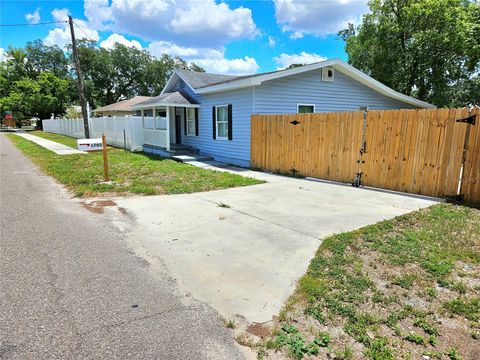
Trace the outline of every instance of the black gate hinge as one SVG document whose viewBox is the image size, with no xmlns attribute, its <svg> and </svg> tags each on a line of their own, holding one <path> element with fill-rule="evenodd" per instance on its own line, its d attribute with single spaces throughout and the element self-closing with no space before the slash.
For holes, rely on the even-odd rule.
<svg viewBox="0 0 480 360">
<path fill-rule="evenodd" d="M 465 118 L 459 119 L 456 120 L 456 122 L 466 123 L 468 124 L 475 125 L 476 123 L 476 114 L 472 115 L 471 115 Z"/>
<path fill-rule="evenodd" d="M 295 125 L 300 124 L 300 122 L 296 120 L 294 120 L 289 123 Z"/>
</svg>

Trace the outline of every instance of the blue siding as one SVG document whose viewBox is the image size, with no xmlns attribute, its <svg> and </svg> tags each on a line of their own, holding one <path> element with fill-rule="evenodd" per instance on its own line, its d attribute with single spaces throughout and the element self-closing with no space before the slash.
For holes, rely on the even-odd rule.
<svg viewBox="0 0 480 360">
<path fill-rule="evenodd" d="M 197 95 L 180 79 L 175 86 L 174 91 L 182 90 L 186 92 L 201 105 L 199 112 L 199 136 L 185 136 L 182 122 L 182 144 L 198 149 L 202 153 L 211 155 L 217 160 L 241 166 L 248 167 L 250 159 L 250 117 L 252 113 L 267 114 L 297 113 L 297 103 L 315 104 L 317 112 L 358 110 L 360 106 L 368 106 L 373 109 L 385 109 L 414 108 L 414 106 L 386 97 L 338 71 L 335 71 L 335 81 L 331 83 L 321 81 L 321 70 L 313 71 L 265 82 L 261 86 L 212 94 Z M 214 140 L 212 136 L 212 106 L 232 104 L 233 118 L 233 140 Z"/>
<path fill-rule="evenodd" d="M 251 88 L 225 92 L 216 94 L 200 95 L 196 95 L 196 100 L 200 102 L 201 106 L 199 110 L 199 136 L 185 136 L 182 127 L 182 144 L 190 146 L 199 149 L 201 153 L 211 155 L 217 160 L 240 166 L 248 167 L 250 158 L 250 117 L 252 113 L 253 103 L 253 94 Z M 225 140 L 213 139 L 212 122 L 212 106 L 232 104 L 232 118 L 233 140 Z"/>
<path fill-rule="evenodd" d="M 415 108 L 415 106 L 387 97 L 336 70 L 334 82 L 325 82 L 321 80 L 321 69 L 264 82 L 261 86 L 256 87 L 255 94 L 256 101 L 254 113 L 266 114 L 297 113 L 297 103 L 316 104 L 315 112 L 343 111 L 358 110 L 360 106 L 368 106 L 373 109 L 390 109 Z"/>
<path fill-rule="evenodd" d="M 172 92 L 179 91 L 183 91 L 187 93 L 191 98 L 198 102 L 199 102 L 199 96 L 195 94 L 187 84 L 185 84 L 183 80 L 179 79 L 175 85 L 172 91 Z"/>
</svg>

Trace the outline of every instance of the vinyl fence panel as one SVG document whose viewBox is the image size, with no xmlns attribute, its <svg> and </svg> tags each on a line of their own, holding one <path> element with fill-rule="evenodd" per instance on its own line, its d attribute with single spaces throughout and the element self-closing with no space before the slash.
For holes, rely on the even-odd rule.
<svg viewBox="0 0 480 360">
<path fill-rule="evenodd" d="M 90 138 L 98 138 L 105 134 L 108 145 L 133 151 L 136 150 L 142 150 L 144 140 L 143 135 L 142 118 L 138 116 L 123 116 L 119 117 L 105 117 L 91 118 L 89 122 L 90 134 Z M 48 119 L 42 121 L 44 131 L 68 136 L 76 138 L 84 138 L 84 128 L 82 119 Z"/>
</svg>

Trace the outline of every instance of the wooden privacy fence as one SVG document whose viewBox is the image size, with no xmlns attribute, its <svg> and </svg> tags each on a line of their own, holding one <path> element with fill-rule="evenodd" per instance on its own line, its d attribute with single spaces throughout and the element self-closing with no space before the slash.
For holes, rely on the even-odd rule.
<svg viewBox="0 0 480 360">
<path fill-rule="evenodd" d="M 423 109 L 419 110 L 386 110 L 305 114 L 271 115 L 253 115 L 251 123 L 251 159 L 252 167 L 280 173 L 291 173 L 305 176 L 364 185 L 411 193 L 440 197 L 458 197 L 462 195 L 468 203 L 480 204 L 480 140 L 479 109 L 474 109 L 469 114 L 469 109 Z"/>
</svg>

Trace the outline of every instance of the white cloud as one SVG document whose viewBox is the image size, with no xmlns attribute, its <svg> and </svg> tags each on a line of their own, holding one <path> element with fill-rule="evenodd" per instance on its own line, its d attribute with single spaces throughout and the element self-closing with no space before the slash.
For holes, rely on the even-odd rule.
<svg viewBox="0 0 480 360">
<path fill-rule="evenodd" d="M 293 33 L 290 36 L 291 39 L 299 39 L 304 37 L 304 34 L 301 32 L 297 32 L 297 31 Z"/>
<path fill-rule="evenodd" d="M 177 56 L 181 57 L 185 60 L 193 62 L 202 67 L 208 72 L 235 75 L 242 75 L 251 74 L 257 72 L 259 67 L 255 59 L 251 57 L 246 56 L 242 58 L 230 59 L 225 58 L 224 48 L 220 50 L 209 48 L 203 48 L 183 47 L 176 44 L 164 41 L 157 41 L 159 42 L 154 42 L 149 45 L 149 50 L 152 55 L 159 57 L 163 54 L 167 54 L 171 56 Z"/>
<path fill-rule="evenodd" d="M 41 18 L 40 15 L 40 8 L 38 8 L 32 13 L 27 13 L 25 16 L 26 19 L 29 24 L 37 24 L 39 23 Z"/>
<path fill-rule="evenodd" d="M 100 46 L 110 48 L 117 42 L 130 46 L 141 48 L 139 41 L 127 39 L 129 34 L 151 42 L 148 48 L 152 55 L 160 57 L 164 53 L 182 58 L 187 61 L 193 61 L 207 70 L 215 73 L 246 74 L 254 73 L 260 69 L 255 59 L 248 56 L 228 60 L 225 56 L 224 45 L 235 39 L 252 38 L 258 34 L 258 29 L 253 21 L 251 9 L 242 7 L 232 8 L 226 3 L 212 0 L 85 0 L 84 9 L 87 21 L 74 19 L 88 35 L 76 28 L 77 38 L 86 37 L 98 41 L 99 37 L 98 31 L 110 31 L 114 33 L 101 42 Z M 50 31 L 44 41 L 48 45 L 56 44 L 63 46 L 70 42 L 70 35 L 66 24 Z M 65 20 L 68 15 L 68 9 L 56 9 L 51 13 L 55 20 Z"/>
<path fill-rule="evenodd" d="M 276 46 L 276 39 L 274 37 L 270 36 L 268 38 L 268 45 L 273 48 Z"/>
<path fill-rule="evenodd" d="M 128 47 L 134 47 L 141 50 L 142 49 L 142 45 L 136 40 L 130 40 L 126 39 L 123 35 L 117 34 L 111 34 L 109 37 L 100 43 L 100 46 L 104 48 L 109 49 L 113 48 L 116 43 L 118 43 L 124 45 Z"/>
<path fill-rule="evenodd" d="M 327 58 L 317 54 L 313 53 L 308 53 L 304 51 L 299 54 L 289 54 L 283 53 L 277 57 L 272 58 L 274 59 L 272 60 L 280 66 L 276 68 L 279 70 L 286 68 L 292 64 L 308 64 L 322 61 L 327 60 Z"/>
<path fill-rule="evenodd" d="M 146 0 L 112 0 L 110 5 L 106 0 L 85 0 L 85 14 L 90 23 L 103 30 L 108 28 L 115 32 L 134 35 L 149 41 L 163 40 L 170 41 L 186 46 L 204 46 L 219 47 L 234 39 L 251 38 L 257 34 L 257 29 L 252 17 L 251 9 L 241 7 L 233 9 L 226 3 L 217 3 L 213 0 L 185 0 L 181 1 L 167 0 L 150 1 Z"/>
<path fill-rule="evenodd" d="M 207 35 L 210 40 L 217 38 L 234 39 L 245 37 L 252 37 L 256 32 L 256 27 L 253 21 L 251 9 L 240 7 L 233 10 L 225 3 L 221 3 L 217 4 L 213 1 L 204 1 L 193 2 L 191 6 L 187 9 L 178 8 L 175 13 L 175 17 L 171 23 L 172 30 L 177 34 L 185 35 L 191 38 L 196 44 L 202 38 Z"/>
<path fill-rule="evenodd" d="M 98 30 L 105 30 L 109 29 L 112 25 L 112 19 L 111 8 L 108 0 L 84 0 L 84 13 L 92 27 Z"/>
<path fill-rule="evenodd" d="M 178 45 L 170 42 L 164 41 L 157 41 L 149 44 L 149 50 L 152 55 L 159 57 L 163 54 L 167 54 L 174 57 L 178 56 L 184 58 L 198 56 L 199 54 L 199 50 L 195 48 L 178 46 Z"/>
<path fill-rule="evenodd" d="M 368 11 L 367 0 L 323 0 L 319 1 L 311 0 L 274 0 L 275 14 L 277 23 L 282 26 L 282 31 L 287 32 L 293 32 L 290 38 L 294 39 L 302 37 L 305 33 L 319 36 L 323 36 L 329 34 L 334 34 L 346 27 L 349 22 L 357 23 L 361 16 Z"/>
<path fill-rule="evenodd" d="M 202 67 L 208 72 L 218 73 L 222 74 L 239 75 L 246 75 L 258 72 L 259 67 L 255 59 L 247 56 L 243 58 L 231 59 L 225 59 L 223 52 L 220 57 L 214 58 L 193 59 L 193 61 Z"/>
<path fill-rule="evenodd" d="M 66 22 L 62 26 L 51 30 L 49 32 L 43 41 L 47 45 L 51 46 L 56 44 L 62 48 L 64 48 L 67 44 L 71 43 L 71 36 L 69 26 Z M 97 41 L 99 40 L 99 35 L 97 31 L 91 28 L 89 24 L 83 20 L 73 18 L 73 22 L 77 25 L 75 25 L 75 33 L 77 40 L 83 39 L 87 39 Z M 55 21 L 64 21 L 68 20 L 69 13 L 68 9 L 54 9 L 51 14 Z"/>
</svg>

